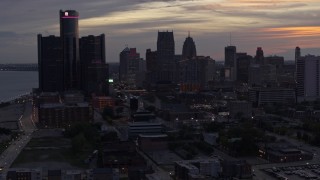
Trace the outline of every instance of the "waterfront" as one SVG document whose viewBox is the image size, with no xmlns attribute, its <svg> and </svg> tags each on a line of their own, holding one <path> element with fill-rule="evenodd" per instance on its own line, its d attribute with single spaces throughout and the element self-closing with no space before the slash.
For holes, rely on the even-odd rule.
<svg viewBox="0 0 320 180">
<path fill-rule="evenodd" d="M 0 82 L 1 86 L 0 91 L 0 102 L 8 101 L 13 99 L 30 92 L 32 91 L 32 88 L 37 88 L 38 86 L 38 72 L 36 71 L 0 71 Z"/>
</svg>

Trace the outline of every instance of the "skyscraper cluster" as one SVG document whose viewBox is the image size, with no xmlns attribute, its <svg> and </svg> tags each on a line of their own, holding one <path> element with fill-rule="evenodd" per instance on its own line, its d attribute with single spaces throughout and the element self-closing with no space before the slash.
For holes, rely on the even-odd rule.
<svg viewBox="0 0 320 180">
<path fill-rule="evenodd" d="M 54 36 L 43 37 L 40 33 L 38 36 L 38 53 L 39 75 L 39 89 L 43 92 L 60 92 L 76 90 L 83 91 L 85 95 L 89 95 L 93 94 L 100 95 L 104 95 L 108 94 L 107 80 L 108 76 L 108 66 L 105 61 L 105 38 L 104 34 L 97 36 L 90 35 L 90 36 L 79 38 L 79 29 L 78 24 L 79 12 L 72 10 L 65 10 L 67 11 L 60 10 L 59 14 L 60 22 L 60 37 Z"/>
<path fill-rule="evenodd" d="M 146 69 L 146 65 L 145 61 L 141 57 L 140 59 L 140 55 L 136 50 L 136 48 L 130 48 L 126 47 L 120 54 L 120 61 L 119 78 L 121 82 L 125 82 L 131 87 L 142 87 L 142 83 L 141 79 L 144 79 L 144 74 Z"/>
<path fill-rule="evenodd" d="M 173 32 L 158 32 L 157 45 L 157 50 L 153 52 L 150 48 L 146 50 L 146 66 L 147 68 L 145 84 L 147 88 L 152 89 L 156 88 L 158 86 L 163 86 L 165 84 L 172 87 L 177 86 L 182 91 L 199 91 L 207 86 L 208 82 L 214 80 L 215 68 L 214 70 L 215 61 L 209 57 L 205 56 L 197 56 L 196 46 L 194 41 L 190 34 L 186 38 L 183 45 L 182 54 L 175 54 L 175 45 L 174 36 Z"/>
</svg>

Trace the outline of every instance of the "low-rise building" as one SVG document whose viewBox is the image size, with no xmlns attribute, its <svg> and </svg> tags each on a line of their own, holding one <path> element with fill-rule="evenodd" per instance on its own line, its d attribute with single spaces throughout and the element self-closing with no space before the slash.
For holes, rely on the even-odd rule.
<svg viewBox="0 0 320 180">
<path fill-rule="evenodd" d="M 277 143 L 261 144 L 259 147 L 259 156 L 271 162 L 276 163 L 292 162 L 299 161 L 311 160 L 313 157 L 313 153 L 300 149 L 297 147 L 293 145 L 286 142 L 275 142 Z"/>
<path fill-rule="evenodd" d="M 226 178 L 232 178 L 247 179 L 252 177 L 252 170 L 251 165 L 246 162 L 246 161 L 243 160 L 227 161 L 228 160 L 221 162 L 222 166 L 222 176 Z"/>
<path fill-rule="evenodd" d="M 145 152 L 152 151 L 157 151 L 166 150 L 168 147 L 168 137 L 166 134 L 152 135 L 144 135 L 140 134 L 138 137 L 138 144 L 140 149 Z"/>
<path fill-rule="evenodd" d="M 48 170 L 47 176 L 48 180 L 62 180 L 62 171 L 60 170 Z"/>
<path fill-rule="evenodd" d="M 296 94 L 294 89 L 284 88 L 250 88 L 249 91 L 249 101 L 257 105 L 269 104 L 276 103 L 286 104 L 295 103 L 296 101 Z"/>
<path fill-rule="evenodd" d="M 217 178 L 221 172 L 221 170 L 220 161 L 216 159 L 201 159 L 197 160 L 175 161 L 175 178 L 178 180 L 191 180 L 199 178 Z"/>
<path fill-rule="evenodd" d="M 61 103 L 54 103 L 50 104 L 42 104 L 39 106 L 38 113 L 38 117 L 39 127 L 48 128 L 58 128 L 70 126 L 72 123 L 79 122 L 91 122 L 93 119 L 93 114 L 92 107 L 88 103 L 84 103 L 70 104 L 69 105 Z"/>
<path fill-rule="evenodd" d="M 115 99 L 111 97 L 103 96 L 96 96 L 92 98 L 93 109 L 94 108 L 99 110 L 100 111 L 104 111 L 102 110 L 106 107 L 114 107 L 115 105 Z"/>
<path fill-rule="evenodd" d="M 38 180 L 42 179 L 42 169 L 35 169 L 21 168 L 18 168 L 14 169 L 10 169 L 7 173 L 6 179 L 9 180 Z"/>
<path fill-rule="evenodd" d="M 159 122 L 132 122 L 128 123 L 128 137 L 130 138 L 134 138 L 139 137 L 137 136 L 141 134 L 144 135 L 155 135 L 162 134 L 163 132 L 163 124 Z"/>
<path fill-rule="evenodd" d="M 65 92 L 63 95 L 64 103 L 69 104 L 73 104 L 77 103 L 84 102 L 84 95 L 82 93 L 78 92 Z"/>
<path fill-rule="evenodd" d="M 119 169 L 115 168 L 97 168 L 89 171 L 87 179 L 90 180 L 119 180 L 120 176 L 119 175 Z"/>
</svg>

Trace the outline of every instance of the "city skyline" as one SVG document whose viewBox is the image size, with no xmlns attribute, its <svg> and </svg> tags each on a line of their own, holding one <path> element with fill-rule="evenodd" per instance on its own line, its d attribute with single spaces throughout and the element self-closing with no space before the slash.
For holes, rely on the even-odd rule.
<svg viewBox="0 0 320 180">
<path fill-rule="evenodd" d="M 257 47 L 262 47 L 266 56 L 271 55 L 279 55 L 284 56 L 286 60 L 294 60 L 294 47 L 300 46 L 303 54 L 312 54 L 319 55 L 318 51 L 320 47 L 317 43 L 320 39 L 318 22 L 320 1 L 312 0 L 297 0 L 292 2 L 287 0 L 275 1 L 259 0 L 255 1 L 245 0 L 170 0 L 165 1 L 153 0 L 136 0 L 132 1 L 120 0 L 105 1 L 99 0 L 92 2 L 81 0 L 76 3 L 59 0 L 52 2 L 48 2 L 36 0 L 22 1 L 10 1 L 6 0 L 0 2 L 1 7 L 6 7 L 0 12 L 2 29 L 0 33 L 1 46 L 0 51 L 0 63 L 37 63 L 37 34 L 41 33 L 45 36 L 52 34 L 59 35 L 59 22 L 56 18 L 59 10 L 73 9 L 80 12 L 79 25 L 80 36 L 106 33 L 106 62 L 119 62 L 119 54 L 126 45 L 137 48 L 144 58 L 146 49 L 156 50 L 157 31 L 173 31 L 175 38 L 175 54 L 181 54 L 184 40 L 190 31 L 197 47 L 198 54 L 208 56 L 219 61 L 224 60 L 224 47 L 230 44 L 230 32 L 232 37 L 231 44 L 237 46 L 238 51 L 254 55 Z M 18 48 L 19 53 L 15 52 Z"/>
</svg>

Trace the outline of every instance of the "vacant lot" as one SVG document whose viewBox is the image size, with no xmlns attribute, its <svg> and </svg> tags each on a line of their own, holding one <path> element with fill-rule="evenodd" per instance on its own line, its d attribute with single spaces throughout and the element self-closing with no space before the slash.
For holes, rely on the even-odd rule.
<svg viewBox="0 0 320 180">
<path fill-rule="evenodd" d="M 71 140 L 66 138 L 60 137 L 59 138 L 55 137 L 54 138 L 50 137 L 43 137 L 41 138 L 35 138 L 31 140 L 25 148 L 20 154 L 15 161 L 12 166 L 13 168 L 17 167 L 21 168 L 22 167 L 34 167 L 32 168 L 40 167 L 52 169 L 57 168 L 87 168 L 88 165 L 84 163 L 84 161 L 92 151 L 85 151 L 75 154 L 71 151 Z"/>
</svg>

